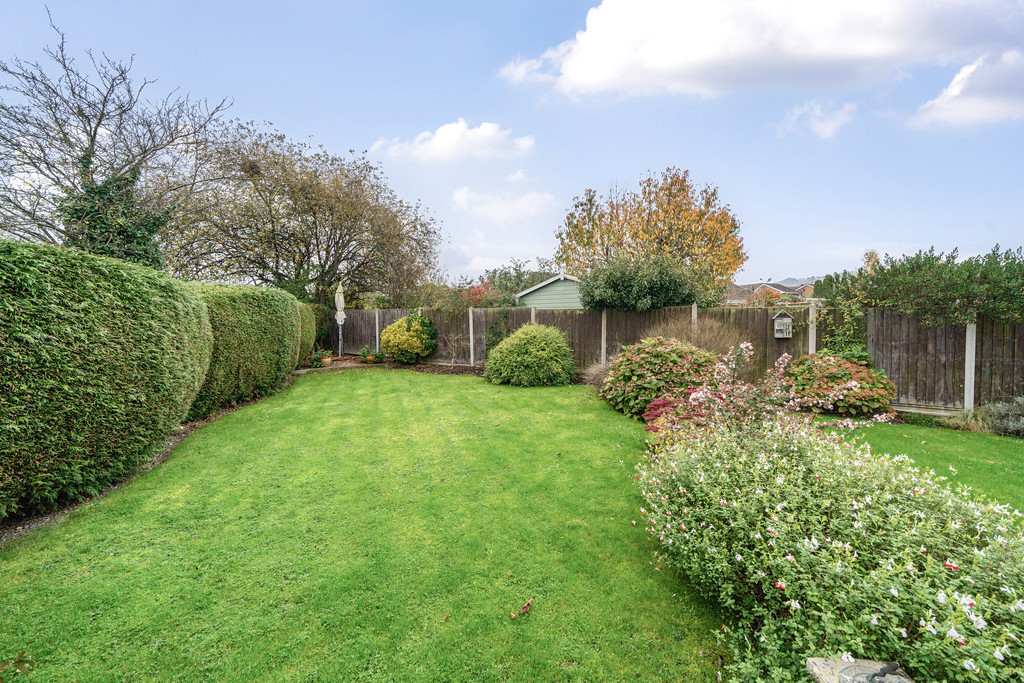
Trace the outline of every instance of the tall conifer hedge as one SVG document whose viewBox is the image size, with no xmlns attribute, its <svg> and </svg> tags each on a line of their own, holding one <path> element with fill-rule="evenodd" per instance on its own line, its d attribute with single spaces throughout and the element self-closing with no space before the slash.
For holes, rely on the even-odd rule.
<svg viewBox="0 0 1024 683">
<path fill-rule="evenodd" d="M 201 283 L 188 283 L 189 289 L 202 297 L 206 303 L 213 332 L 213 353 L 205 381 L 188 414 L 190 420 L 203 418 L 235 402 L 272 394 L 282 388 L 299 360 L 301 321 L 298 301 L 294 296 L 281 290 L 263 287 Z"/>
<path fill-rule="evenodd" d="M 186 414 L 202 383 L 211 358 L 212 336 L 204 301 L 181 283 L 156 270 L 68 249 L 0 240 L 0 517 L 41 512 L 96 493 L 130 473 L 158 447 Z"/>
</svg>

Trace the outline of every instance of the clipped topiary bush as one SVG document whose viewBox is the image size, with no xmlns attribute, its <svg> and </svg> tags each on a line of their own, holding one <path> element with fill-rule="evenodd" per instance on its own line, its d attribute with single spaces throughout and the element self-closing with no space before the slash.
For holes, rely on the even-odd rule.
<svg viewBox="0 0 1024 683">
<path fill-rule="evenodd" d="M 385 328 L 381 333 L 380 342 L 381 350 L 385 355 L 393 358 L 400 363 L 412 364 L 432 354 L 437 349 L 437 329 L 433 322 L 425 317 L 414 313 L 398 320 Z"/>
<path fill-rule="evenodd" d="M 888 411 L 890 401 L 895 395 L 895 386 L 880 369 L 872 369 L 831 355 L 806 355 L 792 362 L 789 367 L 789 377 L 792 382 L 792 391 L 799 399 L 823 399 L 827 396 L 833 395 L 829 412 L 851 415 L 867 415 Z M 838 397 L 833 396 L 837 388 L 854 381 L 857 387 L 842 391 Z M 822 408 L 812 407 L 813 411 L 818 412 Z"/>
<path fill-rule="evenodd" d="M 190 420 L 203 418 L 235 402 L 275 393 L 283 386 L 298 362 L 301 327 L 299 305 L 295 297 L 281 290 L 263 287 L 201 283 L 189 283 L 188 287 L 205 300 L 213 333 L 213 354 L 205 380 L 188 414 Z"/>
<path fill-rule="evenodd" d="M 699 390 L 687 395 L 686 406 L 660 417 L 660 429 L 635 477 L 643 495 L 642 520 L 649 537 L 658 545 L 658 556 L 684 574 L 705 596 L 718 602 L 732 617 L 720 635 L 733 653 L 729 681 L 806 681 L 805 658 L 842 656 L 901 662 L 917 681 L 1024 681 L 1019 639 L 1024 610 L 1024 542 L 1020 514 L 1007 506 L 975 501 L 967 489 L 950 490 L 941 476 L 919 470 L 908 457 L 874 454 L 868 446 L 825 431 L 805 415 L 793 414 L 781 364 L 756 386 L 739 381 L 726 361 L 716 371 L 716 391 Z"/>
<path fill-rule="evenodd" d="M 633 417 L 641 417 L 650 402 L 674 390 L 681 391 L 700 386 L 710 378 L 717 359 L 713 353 L 673 339 L 656 337 L 643 340 L 637 344 L 624 347 L 622 353 L 612 359 L 611 368 L 599 395 L 617 410 Z"/>
<path fill-rule="evenodd" d="M 126 476 L 153 453 L 185 415 L 202 382 L 210 360 L 212 337 L 204 301 L 177 281 L 153 269 L 58 247 L 0 241 L 0 506 L 0 517 L 39 513 L 96 493 Z"/>
<path fill-rule="evenodd" d="M 316 339 L 317 334 L 316 311 L 312 305 L 299 302 L 300 326 L 299 360 L 297 366 L 302 364 L 303 360 L 312 352 Z"/>
<path fill-rule="evenodd" d="M 568 384 L 575 380 L 576 372 L 573 352 L 564 333 L 555 327 L 527 323 L 502 341 L 487 355 L 484 375 L 491 383 L 521 386 L 548 386 Z"/>
</svg>

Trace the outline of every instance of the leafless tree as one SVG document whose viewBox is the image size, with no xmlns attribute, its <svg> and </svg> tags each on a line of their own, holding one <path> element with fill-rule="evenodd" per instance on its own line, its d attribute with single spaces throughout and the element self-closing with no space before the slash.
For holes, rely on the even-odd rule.
<svg viewBox="0 0 1024 683">
<path fill-rule="evenodd" d="M 135 167 L 141 169 L 144 200 L 161 207 L 172 196 L 179 197 L 195 165 L 194 155 L 207 131 L 229 105 L 225 99 L 213 104 L 174 91 L 159 100 L 146 99 L 154 80 L 133 81 L 130 74 L 134 60 L 120 61 L 86 50 L 92 73 L 80 69 L 67 47 L 65 35 L 50 21 L 60 40 L 55 48 L 46 48 L 47 62 L 26 61 L 16 57 L 7 62 L 0 61 L 0 233 L 31 241 L 61 244 L 65 236 L 55 203 L 62 197 L 80 190 L 84 181 L 125 174 Z M 89 176 L 83 177 L 81 159 L 91 153 L 92 164 Z M 174 177 L 178 184 L 169 184 L 164 180 Z"/>
</svg>

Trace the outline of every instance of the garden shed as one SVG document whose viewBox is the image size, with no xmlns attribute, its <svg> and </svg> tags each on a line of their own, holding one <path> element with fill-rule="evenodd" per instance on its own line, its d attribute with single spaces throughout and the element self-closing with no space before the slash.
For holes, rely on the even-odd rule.
<svg viewBox="0 0 1024 683">
<path fill-rule="evenodd" d="M 578 278 L 563 273 L 516 294 L 516 305 L 546 309 L 583 309 L 579 293 Z"/>
</svg>

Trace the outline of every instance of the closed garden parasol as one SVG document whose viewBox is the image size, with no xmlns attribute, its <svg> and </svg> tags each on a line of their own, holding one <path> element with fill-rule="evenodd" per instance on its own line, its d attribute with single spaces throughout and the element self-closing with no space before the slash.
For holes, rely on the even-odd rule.
<svg viewBox="0 0 1024 683">
<path fill-rule="evenodd" d="M 336 289 L 335 298 L 336 318 L 338 325 L 343 325 L 346 317 L 344 310 L 345 304 L 342 286 L 340 283 Z"/>
</svg>

